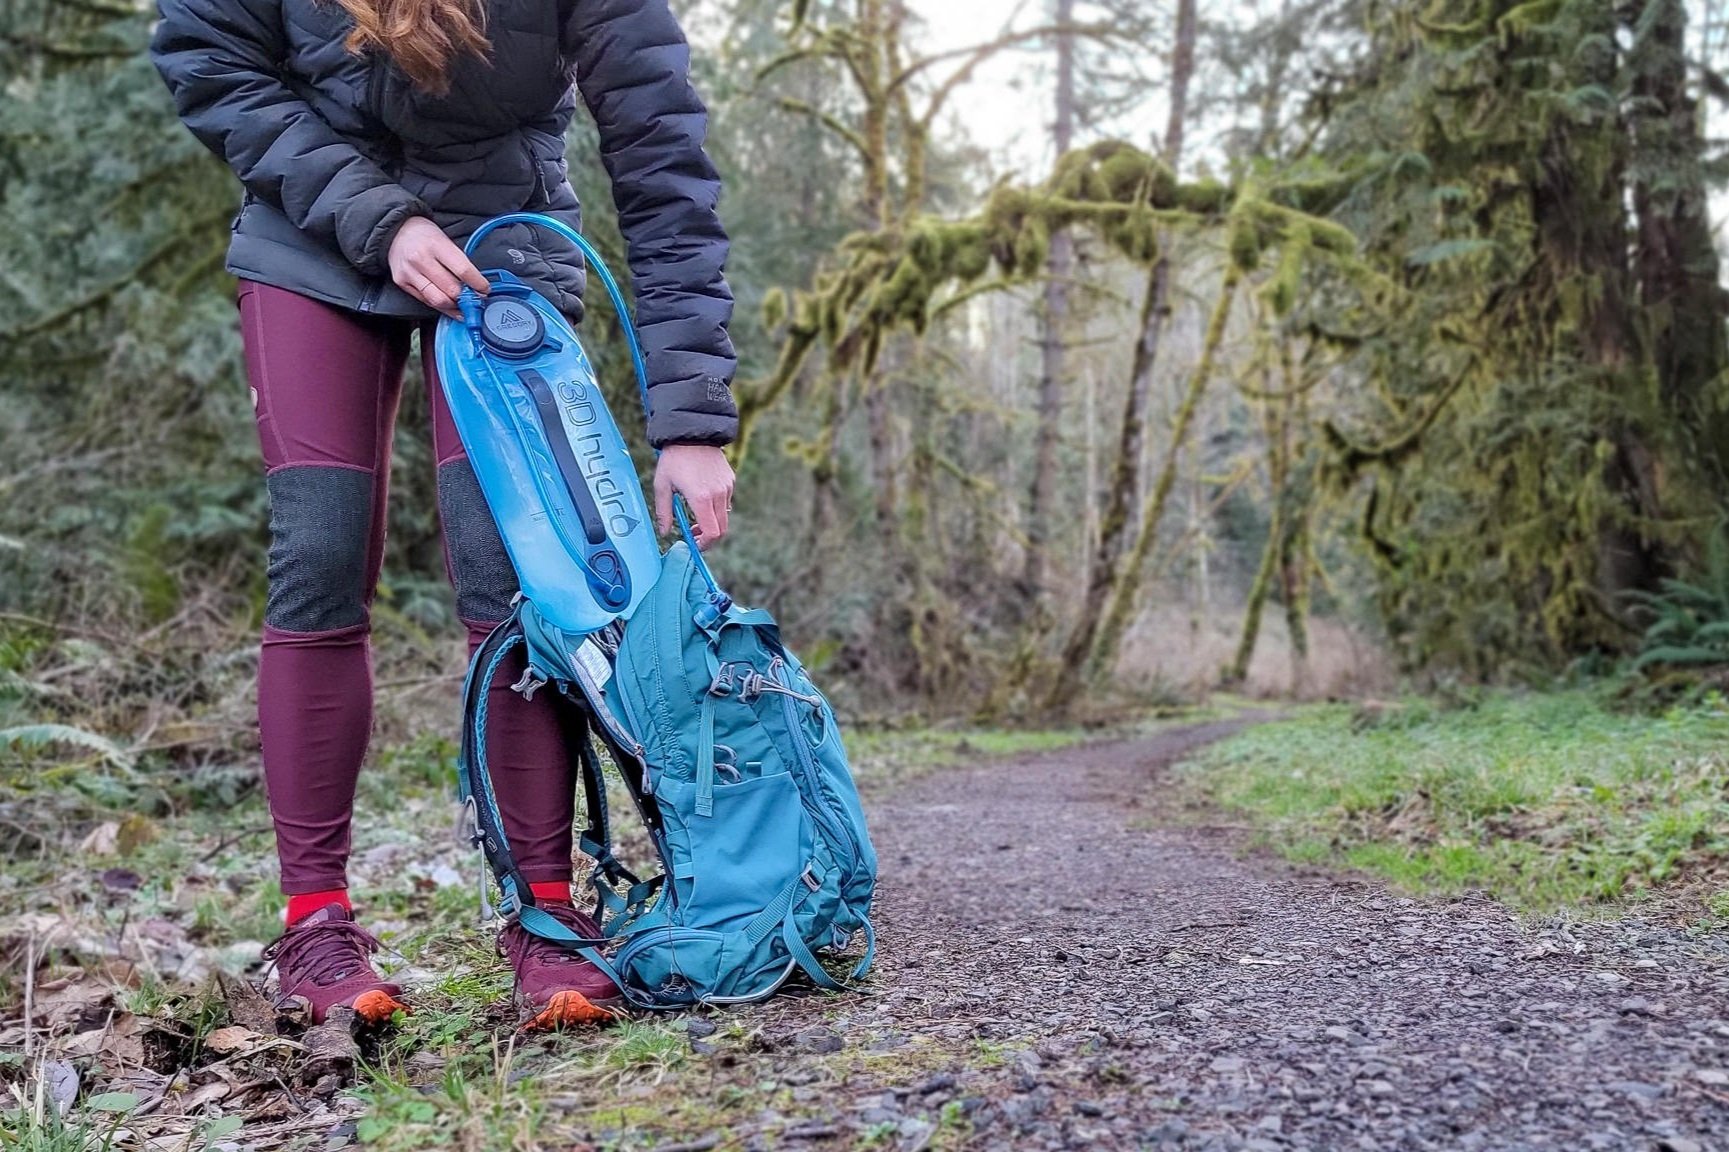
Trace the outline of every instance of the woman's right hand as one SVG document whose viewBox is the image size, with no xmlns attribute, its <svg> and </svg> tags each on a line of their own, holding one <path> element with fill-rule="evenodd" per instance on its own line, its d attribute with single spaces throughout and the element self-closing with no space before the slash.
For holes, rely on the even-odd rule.
<svg viewBox="0 0 1729 1152">
<path fill-rule="evenodd" d="M 403 222 L 392 240 L 387 257 L 393 282 L 411 296 L 439 312 L 460 320 L 461 316 L 456 303 L 462 285 L 466 284 L 484 296 L 490 288 L 487 280 L 456 244 L 430 219 L 416 215 Z"/>
</svg>

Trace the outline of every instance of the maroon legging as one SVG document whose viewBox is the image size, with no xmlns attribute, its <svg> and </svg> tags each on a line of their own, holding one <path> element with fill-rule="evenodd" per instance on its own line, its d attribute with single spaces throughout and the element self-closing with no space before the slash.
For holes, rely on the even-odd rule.
<svg viewBox="0 0 1729 1152">
<path fill-rule="evenodd" d="M 271 611 L 294 621 L 331 621 L 335 626 L 297 630 L 276 626 L 267 613 L 259 668 L 259 719 L 266 786 L 277 837 L 282 889 L 291 895 L 345 888 L 356 785 L 372 724 L 372 683 L 368 612 L 383 557 L 390 446 L 414 321 L 352 313 L 275 287 L 242 281 L 239 300 L 246 365 L 272 498 Z M 519 657 L 507 662 L 489 692 L 491 760 L 502 818 L 524 875 L 532 884 L 570 879 L 575 779 L 566 744 L 568 718 L 545 691 L 527 702 L 508 688 L 523 671 Z M 477 578 L 511 586 L 463 589 L 451 537 L 489 534 L 497 554 L 496 529 L 471 499 L 461 514 L 485 520 L 453 526 L 450 509 L 441 509 L 447 567 L 467 602 L 490 602 L 492 620 L 464 615 L 471 653 L 501 616 L 515 586 L 507 565 L 493 564 Z M 452 464 L 472 476 L 436 379 L 428 325 L 421 338 L 431 406 L 433 445 L 442 476 Z"/>
</svg>

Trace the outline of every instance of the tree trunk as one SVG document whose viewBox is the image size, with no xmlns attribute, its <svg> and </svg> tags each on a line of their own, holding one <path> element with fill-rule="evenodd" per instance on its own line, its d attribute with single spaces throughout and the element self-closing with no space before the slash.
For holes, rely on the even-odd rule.
<svg viewBox="0 0 1729 1152">
<path fill-rule="evenodd" d="M 1078 677 L 1086 666 L 1099 631 L 1103 611 L 1117 580 L 1128 535 L 1131 501 L 1140 484 L 1140 463 L 1144 449 L 1146 414 L 1162 336 L 1169 314 L 1170 264 L 1162 255 L 1151 270 L 1141 312 L 1129 387 L 1119 434 L 1117 454 L 1079 616 L 1063 649 L 1054 702 L 1063 707 L 1079 690 Z M 1183 147 L 1189 85 L 1193 74 L 1196 31 L 1196 0 L 1178 0 L 1177 38 L 1172 53 L 1170 104 L 1165 140 L 1165 162 L 1176 171 Z M 1061 685 L 1075 681 L 1072 691 L 1065 691 Z"/>
<path fill-rule="evenodd" d="M 1235 264 L 1228 264 L 1218 299 L 1208 325 L 1202 350 L 1175 417 L 1165 462 L 1143 511 L 1135 544 L 1115 588 L 1091 658 L 1086 665 L 1089 678 L 1109 669 L 1114 663 L 1121 639 L 1131 620 L 1141 584 L 1142 574 L 1176 481 L 1179 460 L 1211 376 L 1243 275 Z"/>
<path fill-rule="evenodd" d="M 1192 469 L 1188 487 L 1188 517 L 1187 532 L 1191 542 L 1191 633 L 1198 636 L 1210 616 L 1210 542 L 1205 529 L 1206 512 L 1203 500 L 1204 476 L 1204 462 L 1198 449 L 1192 455 Z"/>
<path fill-rule="evenodd" d="M 1098 614 L 1080 619 L 1063 650 L 1063 668 L 1045 704 L 1053 711 L 1066 711 L 1094 676 L 1114 662 L 1146 567 L 1146 557 L 1177 482 L 1177 466 L 1212 372 L 1243 274 L 1235 265 L 1228 265 L 1207 328 L 1207 336 L 1171 426 L 1171 444 L 1142 514 L 1139 532 L 1102 620 Z"/>
<path fill-rule="evenodd" d="M 1233 661 L 1224 678 L 1227 685 L 1241 684 L 1246 681 L 1258 640 L 1264 608 L 1285 549 L 1285 502 L 1289 472 L 1288 437 L 1292 403 L 1288 397 L 1263 400 L 1262 425 L 1267 447 L 1268 488 L 1271 511 L 1268 535 L 1247 600 L 1242 628 Z M 1264 391 L 1273 392 L 1272 377 L 1263 346 L 1260 376 Z M 1288 394 L 1292 382 L 1287 371 L 1280 389 Z"/>
<path fill-rule="evenodd" d="M 1729 362 L 1725 325 L 1729 304 L 1720 283 L 1720 264 L 1713 236 L 1706 189 L 1697 158 L 1707 151 L 1702 135 L 1702 118 L 1688 87 L 1686 8 L 1682 0 L 1636 0 L 1627 4 L 1622 21 L 1636 33 L 1628 57 L 1638 111 L 1628 114 L 1638 158 L 1633 193 L 1636 227 L 1635 271 L 1639 295 L 1650 324 L 1650 345 L 1655 358 L 1661 399 L 1671 425 L 1694 437 L 1688 454 L 1709 469 L 1717 498 L 1729 491 L 1729 416 L 1706 398 Z"/>
<path fill-rule="evenodd" d="M 1041 370 L 1034 472 L 1029 507 L 1026 556 L 1022 580 L 1026 596 L 1039 597 L 1044 586 L 1053 515 L 1066 353 L 1064 334 L 1068 305 L 1068 285 L 1073 263 L 1073 237 L 1067 229 L 1059 229 L 1051 238 L 1044 290 L 1041 343 Z M 1075 115 L 1073 37 L 1069 34 L 1057 35 L 1057 66 L 1054 119 L 1052 136 L 1056 158 L 1062 158 L 1072 147 Z M 1065 26 L 1073 22 L 1074 0 L 1054 0 L 1054 23 Z"/>
<path fill-rule="evenodd" d="M 1226 685 L 1240 685 L 1246 681 L 1258 639 L 1265 603 L 1270 592 L 1282 547 L 1284 531 L 1279 502 L 1275 498 L 1267 540 L 1248 597 L 1242 629 L 1232 663 L 1225 677 Z"/>
<path fill-rule="evenodd" d="M 1096 373 L 1089 366 L 1085 373 L 1084 404 L 1085 433 L 1084 494 L 1084 526 L 1081 555 L 1091 557 L 1098 535 L 1097 484 L 1097 434 L 1098 382 Z M 1087 579 L 1087 573 L 1082 572 L 1082 579 Z"/>
<path fill-rule="evenodd" d="M 1288 530 L 1284 533 L 1280 559 L 1281 589 L 1291 653 L 1292 675 L 1289 693 L 1297 696 L 1304 690 L 1308 678 L 1310 589 L 1309 577 L 1311 504 L 1306 489 L 1295 494 L 1301 503 L 1291 516 Z"/>
<path fill-rule="evenodd" d="M 892 544 L 897 531 L 896 518 L 898 500 L 897 489 L 897 470 L 890 400 L 890 388 L 895 369 L 891 358 L 885 354 L 877 367 L 876 380 L 865 383 L 864 406 L 866 410 L 869 449 L 872 468 L 872 480 L 875 488 L 874 507 L 877 527 L 886 542 Z"/>
</svg>

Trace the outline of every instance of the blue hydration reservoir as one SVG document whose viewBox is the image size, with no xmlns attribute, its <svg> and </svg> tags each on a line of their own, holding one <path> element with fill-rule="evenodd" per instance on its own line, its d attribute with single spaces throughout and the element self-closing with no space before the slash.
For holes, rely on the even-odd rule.
<svg viewBox="0 0 1729 1152">
<path fill-rule="evenodd" d="M 546 299 L 505 270 L 486 269 L 491 292 L 485 297 L 464 286 L 458 302 L 463 319 L 440 318 L 436 332 L 436 365 L 454 422 L 518 575 L 522 591 L 551 625 L 578 636 L 595 631 L 615 619 L 627 619 L 651 588 L 662 567 L 652 519 L 628 447 L 606 403 L 590 361 L 566 318 Z M 645 366 L 622 294 L 595 249 L 575 231 L 547 215 L 520 213 L 491 219 L 474 233 L 465 248 L 470 255 L 484 235 L 504 224 L 529 223 L 554 231 L 575 243 L 608 291 L 629 343 L 647 411 Z M 690 538 L 688 517 L 678 508 L 679 528 Z"/>
</svg>

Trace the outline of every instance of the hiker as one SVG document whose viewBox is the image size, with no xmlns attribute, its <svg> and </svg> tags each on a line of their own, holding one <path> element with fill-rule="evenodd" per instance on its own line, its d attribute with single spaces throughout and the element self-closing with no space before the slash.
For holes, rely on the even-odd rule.
<svg viewBox="0 0 1729 1152">
<path fill-rule="evenodd" d="M 568 241 L 517 224 L 488 235 L 471 263 L 458 243 L 489 217 L 527 209 L 580 226 L 580 208 L 567 176 L 564 138 L 579 92 L 593 115 L 628 251 L 650 380 L 649 440 L 662 450 L 654 484 L 657 521 L 668 532 L 674 492 L 685 497 L 705 548 L 725 536 L 734 477 L 721 449 L 736 435 L 726 238 L 716 213 L 720 181 L 703 145 L 707 112 L 688 81 L 689 50 L 666 0 L 162 0 L 151 52 L 186 126 L 235 171 L 244 188 L 226 264 L 236 277 L 245 362 L 271 502 L 268 587 L 258 680 L 262 756 L 287 905 L 285 933 L 268 947 L 284 995 L 304 997 L 318 1022 L 339 1005 L 376 1024 L 405 1007 L 402 992 L 372 967 L 378 941 L 355 921 L 346 886 L 354 796 L 372 719 L 369 614 L 384 547 L 389 446 L 412 334 L 421 332 L 446 564 L 472 651 L 510 611 L 517 581 L 435 379 L 430 326 L 439 312 L 453 315 L 461 286 L 488 291 L 478 266 L 506 268 L 580 320 L 584 265 Z M 520 652 L 489 688 L 491 764 L 504 825 L 538 904 L 581 937 L 601 931 L 571 900 L 575 776 L 555 692 L 525 700 L 508 688 L 524 670 Z M 595 965 L 510 923 L 499 935 L 529 1029 L 605 1020 L 619 992 Z"/>
</svg>

